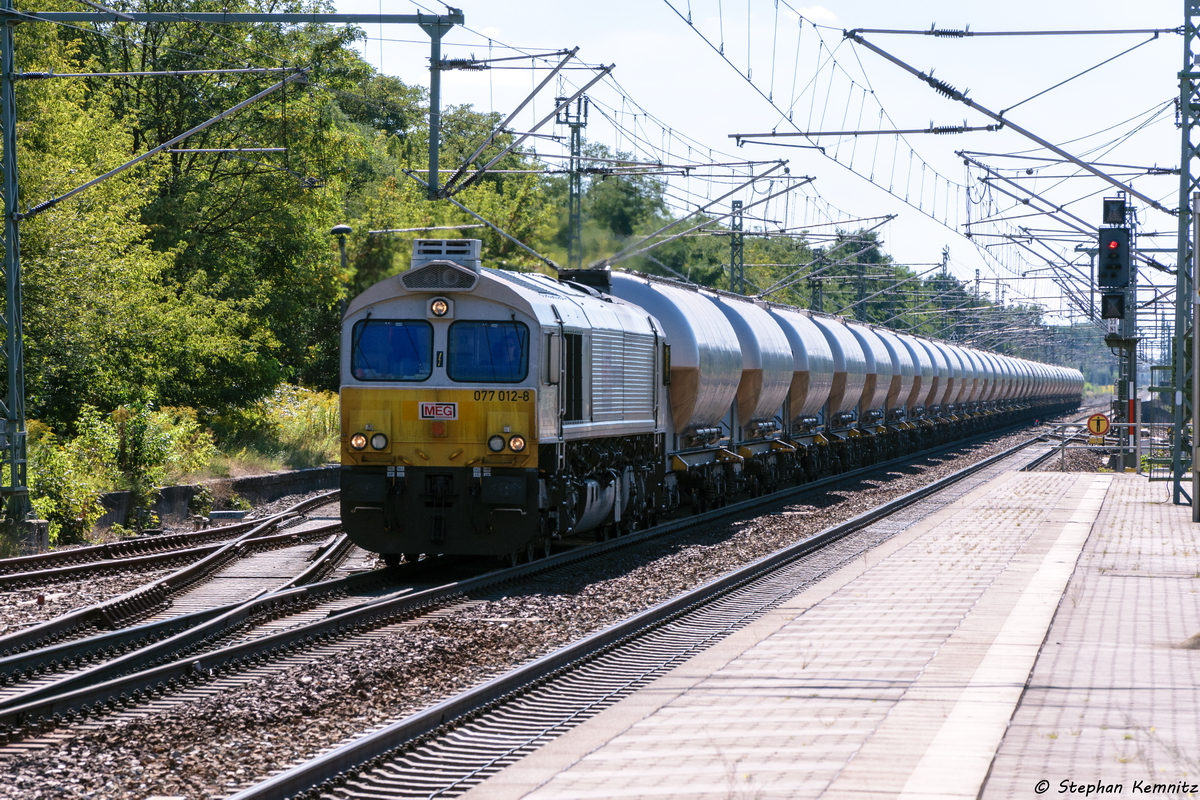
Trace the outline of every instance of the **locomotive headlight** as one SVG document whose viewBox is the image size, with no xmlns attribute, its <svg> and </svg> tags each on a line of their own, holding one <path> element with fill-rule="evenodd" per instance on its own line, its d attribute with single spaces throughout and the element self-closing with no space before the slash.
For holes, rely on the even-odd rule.
<svg viewBox="0 0 1200 800">
<path fill-rule="evenodd" d="M 490 437 L 487 443 L 488 449 L 493 452 L 500 452 L 504 449 L 505 443 L 504 438 L 500 435 L 497 434 Z"/>
<path fill-rule="evenodd" d="M 432 301 L 430 308 L 433 315 L 437 317 L 443 317 L 449 312 L 449 305 L 447 301 L 439 298 Z"/>
<path fill-rule="evenodd" d="M 350 447 L 355 450 L 360 451 L 366 448 L 367 444 L 367 436 L 363 433 L 356 433 L 350 437 Z"/>
<path fill-rule="evenodd" d="M 375 433 L 371 438 L 370 442 L 372 447 L 377 450 L 384 450 L 388 445 L 388 438 L 385 434 L 380 432 L 381 433 Z"/>
<path fill-rule="evenodd" d="M 526 448 L 527 444 L 526 439 L 520 435 L 513 435 L 509 441 L 509 447 L 514 452 L 521 452 Z"/>
</svg>

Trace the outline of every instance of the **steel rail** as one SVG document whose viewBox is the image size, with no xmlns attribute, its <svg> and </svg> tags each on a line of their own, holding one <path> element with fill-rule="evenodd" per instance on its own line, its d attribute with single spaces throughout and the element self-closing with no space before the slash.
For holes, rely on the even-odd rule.
<svg viewBox="0 0 1200 800">
<path fill-rule="evenodd" d="M 285 520 L 296 518 L 298 514 L 329 503 L 336 493 L 328 493 L 301 502 L 279 514 L 251 522 L 250 530 L 238 537 L 212 549 L 196 561 L 159 580 L 97 604 L 76 610 L 0 638 L 0 655 L 6 656 L 60 641 L 80 630 L 96 627 L 117 628 L 162 608 L 171 595 L 200 581 L 233 559 L 248 551 L 255 539 L 260 539 L 259 547 L 284 546 L 284 537 L 309 536 L 307 532 L 266 535 Z M 172 561 L 177 556 L 169 552 L 157 556 L 161 561 Z"/>
<path fill-rule="evenodd" d="M 192 532 L 145 536 L 121 541 L 0 560 L 0 586 L 6 586 L 20 579 L 49 574 L 53 571 L 75 566 L 92 566 L 119 567 L 124 560 L 171 550 L 186 550 L 240 533 L 258 524 L 260 519 Z"/>
<path fill-rule="evenodd" d="M 504 570 L 415 592 L 408 589 L 329 613 L 328 618 L 206 652 L 201 656 L 188 655 L 138 671 L 134 659 L 122 662 L 127 673 L 102 683 L 32 700 L 21 705 L 0 707 L 0 743 L 20 739 L 31 731 L 41 731 L 56 720 L 71 721 L 176 689 L 218 677 L 221 672 L 234 672 L 283 653 L 341 639 L 411 617 L 425 609 L 474 593 L 491 589 L 696 525 L 735 515 L 895 466 L 911 463 L 913 459 L 980 441 L 1018 426 L 1014 425 L 967 439 L 943 444 L 917 452 L 699 514 L 673 520 L 655 527 Z M 226 638 L 225 629 L 242 626 L 245 619 L 262 610 L 256 604 L 283 601 L 288 593 L 264 597 L 230 610 L 224 616 L 173 637 L 178 641 L 155 645 L 158 656 L 170 650 L 196 654 L 208 644 Z M 369 579 L 370 573 L 357 578 Z"/>
<path fill-rule="evenodd" d="M 245 531 L 261 523 L 263 519 L 255 519 L 191 532 L 144 536 L 113 542 L 19 557 L 0 559 L 0 588 L 15 580 L 14 574 L 24 573 L 42 576 L 62 567 L 89 564 L 117 567 L 127 559 L 172 550 L 185 550 Z M 286 510 L 298 513 L 335 501 L 340 493 L 334 490 L 301 502 Z"/>
<path fill-rule="evenodd" d="M 336 562 L 346 550 L 346 537 L 338 536 L 304 573 L 273 591 L 265 591 L 250 600 L 230 603 L 128 628 L 103 633 L 92 637 L 65 642 L 45 648 L 0 659 L 0 687 L 26 678 L 72 668 L 98 658 L 107 658 L 151 645 L 189 631 L 195 631 L 211 621 L 220 620 L 219 624 L 204 631 L 204 635 L 176 640 L 180 648 L 191 647 L 196 641 L 233 636 L 249 621 L 275 618 L 310 608 L 326 596 L 340 596 L 350 593 L 377 590 L 387 583 L 388 571 L 380 570 L 316 582 L 322 568 Z M 163 655 L 156 651 L 153 658 L 143 657 L 150 651 L 142 651 L 143 659 L 128 659 L 126 666 L 134 670 L 142 660 L 142 668 Z"/>
<path fill-rule="evenodd" d="M 145 571 L 161 566 L 167 566 L 178 561 L 201 558 L 225 546 L 225 542 L 215 542 L 181 549 L 172 549 L 157 553 L 125 557 L 109 561 L 95 561 L 4 575 L 0 575 L 0 587 L 8 590 L 30 586 L 34 586 L 89 576 L 98 576 L 120 572 L 135 571 Z"/>
<path fill-rule="evenodd" d="M 452 698 L 360 738 L 233 795 L 229 800 L 283 800 L 317 788 L 327 789 L 342 776 L 417 739 L 494 709 L 500 700 L 514 701 L 520 691 L 589 661 L 599 655 L 654 630 L 747 585 L 805 555 L 946 488 L 1042 440 L 1036 436 L 1004 452 L 988 458 L 873 509 L 853 519 L 838 524 L 671 599 Z"/>
<path fill-rule="evenodd" d="M 118 636 L 103 636 L 36 654 L 38 665 L 33 665 L 34 655 L 0 660 L 0 668 L 6 676 L 16 675 L 18 668 L 24 673 L 53 669 L 52 664 L 63 664 L 85 659 L 97 651 L 117 651 L 132 648 L 132 652 L 32 689 L 0 702 L 0 718 L 7 708 L 27 705 L 41 699 L 65 694 L 110 680 L 124 674 L 139 671 L 190 652 L 205 644 L 227 638 L 257 619 L 297 611 L 299 606 L 311 605 L 313 597 L 345 591 L 345 581 L 334 581 L 334 586 L 296 587 L 287 593 L 281 591 L 302 578 L 303 573 L 282 586 L 264 589 L 254 599 L 188 615 L 191 625 L 170 624 L 175 619 L 127 630 Z M 344 554 L 348 540 L 343 536 L 325 548 L 316 561 L 303 574 L 317 574 Z M 340 528 L 340 522 L 322 527 L 322 532 Z"/>
</svg>

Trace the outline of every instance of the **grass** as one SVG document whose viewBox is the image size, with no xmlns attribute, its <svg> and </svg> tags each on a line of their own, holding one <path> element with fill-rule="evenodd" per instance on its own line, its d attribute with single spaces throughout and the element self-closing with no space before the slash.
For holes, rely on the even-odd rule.
<svg viewBox="0 0 1200 800">
<path fill-rule="evenodd" d="M 207 477 L 232 477 L 284 470 L 312 468 L 337 461 L 339 452 L 340 422 L 338 397 L 335 393 L 315 391 L 283 384 L 266 400 L 252 408 L 214 421 L 221 451 L 210 466 Z"/>
</svg>

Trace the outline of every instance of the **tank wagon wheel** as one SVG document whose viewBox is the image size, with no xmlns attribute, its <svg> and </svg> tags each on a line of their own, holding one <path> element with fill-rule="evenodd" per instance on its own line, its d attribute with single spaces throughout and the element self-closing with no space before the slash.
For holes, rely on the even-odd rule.
<svg viewBox="0 0 1200 800">
<path fill-rule="evenodd" d="M 395 569 L 399 568 L 402 556 L 398 553 L 386 553 L 381 556 L 388 568 Z"/>
<path fill-rule="evenodd" d="M 543 558 L 549 558 L 551 554 L 552 544 L 551 538 L 547 537 L 542 540 L 543 546 Z"/>
<path fill-rule="evenodd" d="M 404 563 L 414 564 L 418 561 L 420 557 L 420 553 L 407 553 L 403 554 Z"/>
</svg>

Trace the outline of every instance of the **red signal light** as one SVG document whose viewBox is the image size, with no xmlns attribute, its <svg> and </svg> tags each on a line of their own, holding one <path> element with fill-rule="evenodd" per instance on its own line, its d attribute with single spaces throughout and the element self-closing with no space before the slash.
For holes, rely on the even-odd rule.
<svg viewBox="0 0 1200 800">
<path fill-rule="evenodd" d="M 1120 243 L 1115 239 L 1108 241 L 1108 248 L 1111 250 L 1116 250 L 1120 247 Z"/>
</svg>

